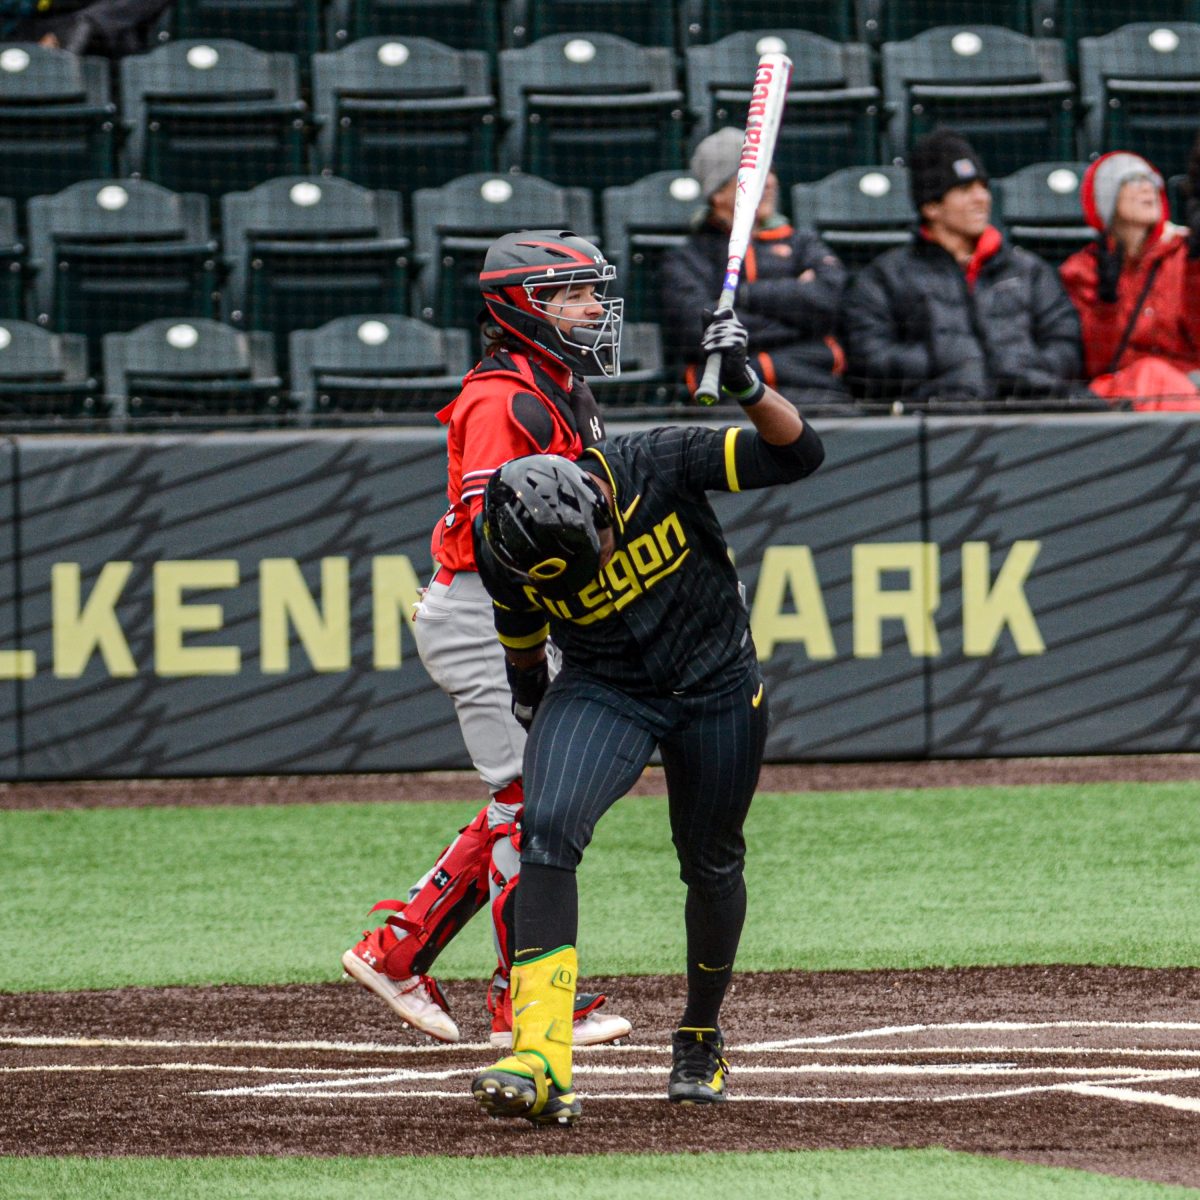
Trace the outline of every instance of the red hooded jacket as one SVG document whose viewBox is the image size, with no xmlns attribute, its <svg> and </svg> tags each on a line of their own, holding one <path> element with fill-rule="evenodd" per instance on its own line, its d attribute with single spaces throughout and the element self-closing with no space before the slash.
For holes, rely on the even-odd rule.
<svg viewBox="0 0 1200 1200">
<path fill-rule="evenodd" d="M 1106 376 L 1132 367 L 1139 360 L 1151 355 L 1183 373 L 1200 370 L 1200 260 L 1188 260 L 1188 229 L 1168 223 L 1164 217 L 1148 236 L 1140 254 L 1123 262 L 1118 280 L 1116 303 L 1101 300 L 1098 293 L 1101 242 L 1093 243 L 1071 255 L 1060 269 L 1061 279 L 1081 318 L 1086 376 L 1100 394 L 1120 395 L 1121 383 L 1110 389 Z M 1095 206 L 1094 175 L 1108 155 L 1092 163 L 1081 186 L 1081 199 L 1087 222 L 1099 231 L 1110 253 L 1115 247 Z M 1155 274 L 1118 362 L 1112 362 L 1152 270 Z M 1123 380 L 1134 383 L 1143 372 L 1126 373 Z M 1167 212 L 1167 197 L 1161 192 L 1162 212 Z M 1127 386 L 1125 394 L 1136 394 L 1141 389 Z"/>
</svg>

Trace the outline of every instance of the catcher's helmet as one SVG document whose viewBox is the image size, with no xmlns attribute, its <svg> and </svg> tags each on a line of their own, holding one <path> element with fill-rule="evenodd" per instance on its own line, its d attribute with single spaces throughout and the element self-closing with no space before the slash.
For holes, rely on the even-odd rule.
<svg viewBox="0 0 1200 1200">
<path fill-rule="evenodd" d="M 611 527 L 613 519 L 607 500 L 592 477 L 572 461 L 557 455 L 534 455 L 512 460 L 492 474 L 484 494 L 482 531 L 485 542 L 499 563 L 510 573 L 552 599 L 563 599 L 576 594 L 599 575 L 601 552 L 600 530 Z"/>
<path fill-rule="evenodd" d="M 492 244 L 487 253 L 479 279 L 487 312 L 501 327 L 538 352 L 571 369 L 587 374 L 618 375 L 623 308 L 623 299 L 606 297 L 606 288 L 617 272 L 594 244 L 568 230 L 532 230 L 505 235 Z M 564 333 L 555 322 L 556 313 L 545 297 L 546 291 L 574 284 L 594 284 L 596 300 L 604 314 L 593 321 L 576 325 Z"/>
</svg>

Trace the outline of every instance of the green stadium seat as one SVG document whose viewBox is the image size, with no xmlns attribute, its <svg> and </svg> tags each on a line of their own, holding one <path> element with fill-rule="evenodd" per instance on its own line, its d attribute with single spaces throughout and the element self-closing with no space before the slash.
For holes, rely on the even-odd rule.
<svg viewBox="0 0 1200 1200">
<path fill-rule="evenodd" d="M 334 174 L 372 188 L 385 188 L 406 194 L 421 187 L 435 187 L 464 174 L 495 169 L 496 101 L 490 90 L 487 56 L 478 51 L 461 51 L 426 38 L 381 36 L 362 40 L 335 53 L 319 54 L 313 57 L 313 90 L 320 162 Z"/>
<path fill-rule="evenodd" d="M 292 332 L 290 359 L 294 403 L 303 412 L 415 412 L 432 414 L 461 390 L 462 379 L 473 363 L 469 335 L 462 329 L 440 329 L 413 318 L 382 314 L 342 317 L 319 328 Z"/>
<path fill-rule="evenodd" d="M 404 37 L 430 36 L 455 48 L 485 51 L 493 61 L 499 42 L 499 0 L 334 0 L 328 10 L 328 45 L 332 50 L 365 38 L 386 35 Z"/>
<path fill-rule="evenodd" d="M 0 197 L 0 318 L 22 319 L 25 315 L 24 306 L 25 246 L 21 239 L 18 228 L 18 208 L 15 201 L 7 197 Z"/>
<path fill-rule="evenodd" d="M 681 0 L 681 16 L 687 45 L 713 43 L 735 32 L 777 28 L 781 26 L 813 32 L 836 41 L 853 41 L 857 31 L 854 0 L 773 0 Z"/>
<path fill-rule="evenodd" d="M 1080 203 L 1079 188 L 1088 164 L 1084 162 L 1060 162 L 1032 164 L 1006 177 L 992 180 L 995 220 L 1002 224 L 1012 241 L 1039 255 L 1056 266 L 1072 253 L 1094 239 L 1096 233 L 1085 223 Z"/>
<path fill-rule="evenodd" d="M 628 186 L 606 189 L 603 195 L 603 247 L 606 255 L 617 268 L 617 290 L 625 299 L 624 317 L 628 327 L 635 322 L 659 322 L 661 318 L 660 264 L 663 254 L 685 241 L 695 217 L 705 206 L 697 180 L 675 170 L 655 173 Z"/>
<path fill-rule="evenodd" d="M 1035 8 L 1045 9 L 1045 22 L 1054 36 L 1062 39 L 1070 46 L 1082 38 L 1099 36 L 1113 31 L 1135 19 L 1144 19 L 1159 23 L 1200 22 L 1200 0 L 1154 0 L 1144 11 L 1124 0 L 1033 0 Z"/>
<path fill-rule="evenodd" d="M 1095 153 L 1116 149 L 1131 150 L 1148 158 L 1167 176 L 1186 171 L 1190 150 L 1200 123 L 1200 24 L 1166 24 L 1146 22 L 1131 24 L 1100 37 L 1082 39 L 1079 44 L 1080 75 L 1088 149 Z"/>
<path fill-rule="evenodd" d="M 676 17 L 672 2 L 649 3 L 645 0 L 508 0 L 505 10 L 507 45 L 520 47 L 552 35 L 603 30 L 612 31 L 641 45 L 673 46 L 676 39 Z"/>
<path fill-rule="evenodd" d="M 107 61 L 97 58 L 78 58 L 72 53 L 31 44 L 0 46 L 0 172 L 3 176 L 3 193 L 21 203 L 36 195 L 51 194 L 83 178 L 104 177 L 113 174 L 117 108 L 111 97 Z"/>
<path fill-rule="evenodd" d="M 227 39 L 251 45 L 261 50 L 295 54 L 305 66 L 309 57 L 321 48 L 322 8 L 321 0 L 174 0 L 167 14 L 167 28 L 172 39 Z"/>
<path fill-rule="evenodd" d="M 857 270 L 883 251 L 909 242 L 917 219 L 911 201 L 907 168 L 895 166 L 859 166 L 840 170 L 815 183 L 796 185 L 791 192 L 793 222 L 796 227 L 814 229 L 850 270 Z"/>
<path fill-rule="evenodd" d="M 270 334 L 244 332 L 213 320 L 169 318 L 153 321 L 127 333 L 107 335 L 103 341 L 104 386 L 115 417 L 162 416 L 221 416 L 283 412 L 290 406 L 284 382 L 276 373 Z"/>
<path fill-rule="evenodd" d="M 1033 160 L 1071 159 L 1075 154 L 1074 110 L 1076 90 L 1068 77 L 1063 44 L 1055 39 L 1028 37 L 999 26 L 941 26 L 904 41 L 884 43 L 881 49 L 883 89 L 888 114 L 887 149 L 892 160 L 902 160 L 918 137 L 941 125 L 955 128 L 972 142 L 992 175 L 1009 174 Z"/>
<path fill-rule="evenodd" d="M 729 35 L 713 45 L 691 47 L 687 52 L 687 94 L 697 140 L 722 126 L 744 127 L 750 98 L 750 83 L 762 52 L 786 52 L 795 66 L 775 150 L 774 162 L 777 173 L 787 183 L 817 179 L 840 167 L 877 160 L 880 93 L 873 83 L 870 51 L 862 44 L 840 44 L 816 34 L 790 29 L 742 32 Z"/>
<path fill-rule="evenodd" d="M 208 316 L 213 313 L 218 267 L 218 246 L 211 236 L 207 197 L 176 194 L 150 181 L 124 179 L 82 181 L 55 195 L 34 198 L 27 207 L 34 308 L 39 322 L 57 331 L 81 332 L 91 338 L 93 355 L 99 355 L 99 339 L 106 333 L 127 330 L 159 316 Z"/>
<path fill-rule="evenodd" d="M 624 323 L 622 332 L 621 355 L 621 371 L 618 377 L 588 376 L 588 382 L 598 403 L 607 409 L 651 407 L 686 401 L 686 393 L 677 373 L 666 370 L 660 328 L 654 323 Z"/>
<path fill-rule="evenodd" d="M 227 39 L 170 42 L 145 55 L 127 57 L 120 62 L 120 88 L 123 116 L 128 134 L 122 157 L 126 170 L 181 192 L 202 192 L 215 199 L 225 192 L 245 190 L 278 175 L 300 173 L 308 169 L 307 109 L 300 97 L 299 71 L 293 55 L 267 52 Z"/>
<path fill-rule="evenodd" d="M 53 333 L 26 321 L 0 320 L 0 415 L 8 417 L 61 417 L 102 415 L 106 410 L 98 380 L 89 373 L 87 341 L 82 335 Z"/>
<path fill-rule="evenodd" d="M 478 277 L 487 247 L 498 237 L 513 230 L 555 227 L 572 230 L 592 239 L 596 234 L 591 195 L 586 188 L 564 188 L 531 175 L 502 175 L 479 173 L 463 177 L 437 189 L 423 189 L 413 195 L 413 233 L 415 258 L 420 271 L 420 316 L 439 325 L 474 329 L 481 304 Z"/>
<path fill-rule="evenodd" d="M 937 26 L 960 26 L 965 19 L 977 24 L 1001 26 L 1023 34 L 1034 33 L 1032 6 L 1045 0 L 947 0 L 858 0 L 859 28 L 864 39 L 875 45 L 885 41 L 901 41 Z"/>
<path fill-rule="evenodd" d="M 406 312 L 407 306 L 409 240 L 403 233 L 401 199 L 396 193 L 370 190 L 337 177 L 291 176 L 268 181 L 249 191 L 222 197 L 222 227 L 229 281 L 223 296 L 224 317 L 237 326 L 274 332 L 278 359 L 286 361 L 288 335 L 293 329 L 316 327 L 338 316 L 373 311 Z"/>
<path fill-rule="evenodd" d="M 501 151 L 501 162 L 566 186 L 585 184 L 597 189 L 629 183 L 654 171 L 683 166 L 684 96 L 676 88 L 672 50 L 646 47 L 607 33 L 583 35 L 566 34 L 545 38 L 525 48 L 504 50 L 499 55 L 501 109 L 507 128 Z"/>
</svg>

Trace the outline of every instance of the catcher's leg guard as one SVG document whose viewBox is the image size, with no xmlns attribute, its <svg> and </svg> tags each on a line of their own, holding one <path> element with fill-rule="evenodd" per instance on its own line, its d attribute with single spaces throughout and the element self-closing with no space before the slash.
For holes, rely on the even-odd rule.
<svg viewBox="0 0 1200 1200">
<path fill-rule="evenodd" d="M 538 1125 L 575 1123 L 582 1108 L 572 1088 L 572 1026 L 578 959 L 574 947 L 564 946 L 546 955 L 513 967 L 511 984 L 514 1019 L 513 1053 L 473 1079 L 472 1094 L 487 1113 L 495 1117 L 523 1116 Z"/>
</svg>

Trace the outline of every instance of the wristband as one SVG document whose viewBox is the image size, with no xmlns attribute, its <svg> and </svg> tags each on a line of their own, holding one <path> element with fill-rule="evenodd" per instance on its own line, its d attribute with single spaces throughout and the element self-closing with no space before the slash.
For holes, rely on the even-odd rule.
<svg viewBox="0 0 1200 1200">
<path fill-rule="evenodd" d="M 723 394 L 734 400 L 744 408 L 750 407 L 758 402 L 765 393 L 766 388 L 760 377 L 747 365 L 746 373 L 751 382 L 743 392 L 735 392 L 722 385 L 721 390 Z"/>
</svg>

